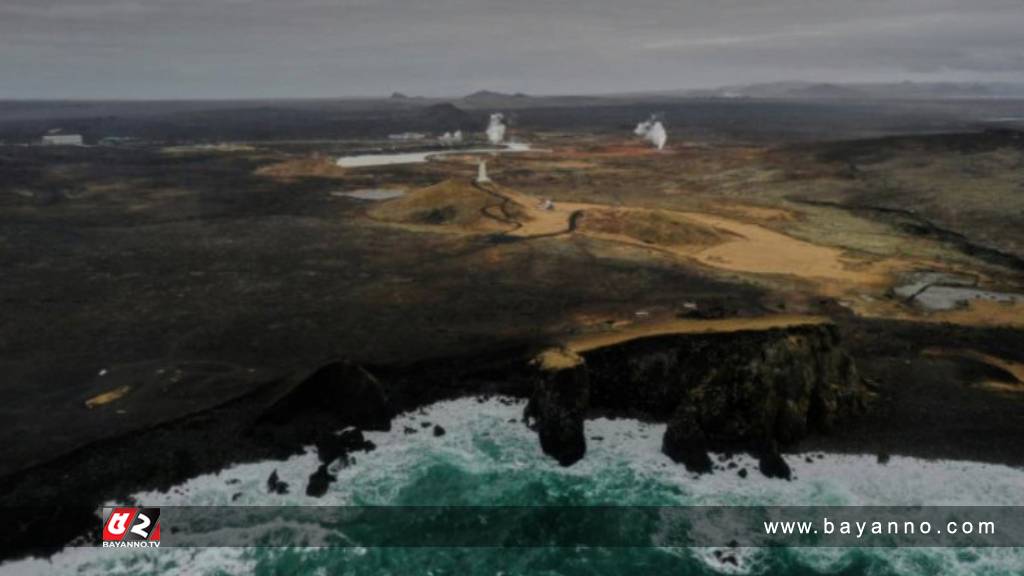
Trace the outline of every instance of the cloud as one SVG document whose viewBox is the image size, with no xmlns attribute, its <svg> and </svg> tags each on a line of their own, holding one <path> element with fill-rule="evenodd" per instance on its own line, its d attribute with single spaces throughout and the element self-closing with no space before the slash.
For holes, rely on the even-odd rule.
<svg viewBox="0 0 1024 576">
<path fill-rule="evenodd" d="M 0 77 L 20 80 L 0 84 L 0 97 L 126 97 L 326 96 L 387 94 L 395 90 L 416 94 L 451 95 L 483 88 L 536 93 L 568 93 L 699 87 L 782 79 L 839 80 L 1001 78 L 1019 75 L 1024 54 L 1024 2 L 1017 0 L 777 0 L 762 3 L 733 0 L 427 0 L 172 0 L 1 0 L 0 13 Z"/>
</svg>

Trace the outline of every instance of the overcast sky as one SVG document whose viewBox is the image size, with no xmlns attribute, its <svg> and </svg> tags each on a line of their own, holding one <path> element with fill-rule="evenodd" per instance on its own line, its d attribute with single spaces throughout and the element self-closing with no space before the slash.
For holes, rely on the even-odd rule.
<svg viewBox="0 0 1024 576">
<path fill-rule="evenodd" d="M 821 81 L 973 80 L 1024 81 L 1024 0 L 0 0 L 0 98 L 151 98 L 318 97 L 385 95 L 393 91 L 424 95 L 449 96 L 485 89 L 543 94 L 592 93 L 694 88 L 794 79 Z"/>
</svg>

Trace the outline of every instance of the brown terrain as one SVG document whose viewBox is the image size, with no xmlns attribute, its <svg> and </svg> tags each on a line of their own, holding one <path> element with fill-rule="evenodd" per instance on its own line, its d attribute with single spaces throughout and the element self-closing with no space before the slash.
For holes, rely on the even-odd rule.
<svg viewBox="0 0 1024 576">
<path fill-rule="evenodd" d="M 699 364 L 715 374 L 697 391 L 711 398 L 718 383 L 734 377 L 796 409 L 777 410 L 770 449 L 847 451 L 1024 464 L 1019 448 L 1024 439 L 1024 225 L 1024 135 L 1012 130 L 810 141 L 680 135 L 660 152 L 609 129 L 537 128 L 512 130 L 536 149 L 525 153 L 448 155 L 417 164 L 340 169 L 331 159 L 394 145 L 366 139 L 251 141 L 215 146 L 153 144 L 79 149 L 0 146 L 0 258 L 4 263 L 0 325 L 0 415 L 5 421 L 0 452 L 0 484 L 11 502 L 44 501 L 86 477 L 100 485 L 103 465 L 122 475 L 94 498 L 116 498 L 148 484 L 160 486 L 234 462 L 295 450 L 290 433 L 255 434 L 245 425 L 313 378 L 323 366 L 346 366 L 340 373 L 389 386 L 398 410 L 448 395 L 485 390 L 531 395 L 516 384 L 536 369 L 574 372 L 581 362 L 607 368 L 590 372 L 592 402 L 576 415 L 615 404 L 615 374 L 629 380 L 630 356 L 659 361 L 668 345 L 700 360 L 705 349 L 733 372 Z M 709 441 L 761 441 L 753 429 L 731 436 L 716 428 L 711 414 L 671 413 L 675 446 L 687 446 L 702 425 Z M 786 398 L 780 377 L 795 364 L 806 365 L 799 394 Z M 402 197 L 371 201 L 343 195 L 356 190 L 400 190 Z M 479 160 L 487 160 L 491 183 L 474 182 Z M 858 417 L 840 428 L 831 424 L 832 411 Z M 673 452 L 690 465 L 702 463 L 685 451 Z M 673 374 L 696 377 L 674 359 Z M 211 447 L 211 438 L 232 438 L 224 447 Z M 130 465 L 146 471 L 148 481 L 127 470 Z M 547 402 L 576 402 L 550 393 Z M 51 486 L 41 478 L 66 478 Z"/>
</svg>

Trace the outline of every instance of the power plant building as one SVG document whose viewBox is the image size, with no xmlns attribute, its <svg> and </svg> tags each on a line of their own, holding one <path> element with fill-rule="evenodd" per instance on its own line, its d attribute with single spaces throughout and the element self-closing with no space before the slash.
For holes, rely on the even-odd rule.
<svg viewBox="0 0 1024 576">
<path fill-rule="evenodd" d="M 82 136 L 77 134 L 51 134 L 43 136 L 41 142 L 43 145 L 54 146 L 82 146 L 84 143 Z"/>
</svg>

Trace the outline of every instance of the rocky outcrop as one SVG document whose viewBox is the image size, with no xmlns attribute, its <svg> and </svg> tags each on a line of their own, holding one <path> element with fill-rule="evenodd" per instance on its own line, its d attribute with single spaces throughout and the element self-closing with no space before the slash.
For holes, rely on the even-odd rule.
<svg viewBox="0 0 1024 576">
<path fill-rule="evenodd" d="M 676 412 L 668 422 L 662 445 L 662 452 L 671 458 L 674 462 L 683 464 L 690 472 L 705 473 L 712 471 L 713 464 L 708 454 L 707 441 L 703 431 L 700 426 L 698 410 L 695 404 L 685 403 L 680 405 Z"/>
<path fill-rule="evenodd" d="M 317 440 L 316 445 L 317 451 L 321 464 L 308 480 L 306 490 L 306 495 L 312 497 L 322 497 L 327 491 L 329 486 L 338 478 L 328 470 L 335 461 L 339 462 L 338 467 L 345 467 L 349 465 L 354 461 L 350 453 L 358 451 L 370 451 L 376 448 L 373 443 L 365 439 L 361 431 L 356 429 L 347 429 Z"/>
<path fill-rule="evenodd" d="M 789 466 L 778 451 L 777 445 L 771 444 L 758 455 L 759 459 L 758 467 L 760 472 L 765 476 L 769 478 L 775 478 L 791 480 L 791 470 Z"/>
<path fill-rule="evenodd" d="M 779 453 L 779 447 L 791 446 L 812 432 L 825 432 L 864 408 L 867 395 L 851 360 L 841 347 L 835 326 L 822 323 L 764 330 L 660 335 L 627 341 L 581 353 L 577 364 L 569 367 L 549 362 L 529 408 L 538 418 L 542 447 L 564 464 L 575 461 L 565 455 L 584 453 L 579 398 L 589 399 L 589 410 L 624 416 L 638 416 L 668 422 L 662 452 L 694 472 L 710 471 L 709 448 L 750 451 L 760 458 L 760 469 L 766 476 L 789 478 L 789 470 Z"/>
<path fill-rule="evenodd" d="M 331 474 L 328 470 L 328 464 L 321 464 L 317 469 L 310 477 L 307 484 L 306 491 L 307 496 L 319 498 L 325 495 L 330 485 L 337 479 L 335 475 Z"/>
<path fill-rule="evenodd" d="M 286 424 L 293 429 L 297 427 L 307 429 L 318 438 L 341 427 L 350 426 L 366 430 L 390 430 L 391 421 L 396 411 L 383 384 L 373 375 L 363 367 L 342 361 L 323 366 L 290 390 L 279 400 L 266 410 L 261 420 L 263 425 Z"/>
<path fill-rule="evenodd" d="M 688 390 L 680 403 L 692 406 L 694 425 L 718 445 L 737 446 L 756 452 L 760 460 L 759 469 L 768 477 L 789 478 L 789 468 L 779 454 L 779 448 L 794 444 L 812 432 L 827 432 L 839 421 L 852 415 L 862 409 L 866 393 L 860 382 L 851 360 L 839 346 L 837 331 L 829 324 L 769 331 L 762 334 L 739 335 L 732 343 L 733 351 L 722 349 L 721 342 L 708 342 L 703 354 L 717 359 L 716 364 L 684 362 L 684 366 L 697 366 L 702 370 L 682 369 L 679 375 Z"/>
<path fill-rule="evenodd" d="M 584 423 L 589 407 L 589 389 L 586 369 L 583 365 L 554 371 L 541 371 L 533 394 L 528 403 L 524 414 L 528 425 L 537 431 L 542 449 L 545 453 L 553 457 L 563 466 L 569 466 L 582 458 L 586 450 L 586 443 L 584 435 Z"/>
<path fill-rule="evenodd" d="M 283 495 L 289 493 L 289 487 L 288 483 L 281 481 L 279 477 L 276 469 L 274 469 L 268 479 L 266 484 L 268 493 Z"/>
<path fill-rule="evenodd" d="M 318 440 L 315 444 L 320 461 L 324 464 L 329 464 L 340 458 L 346 458 L 352 452 L 365 452 L 373 450 L 377 447 L 371 442 L 365 439 L 361 431 L 356 429 L 348 429 L 338 433 L 329 435 Z"/>
</svg>

